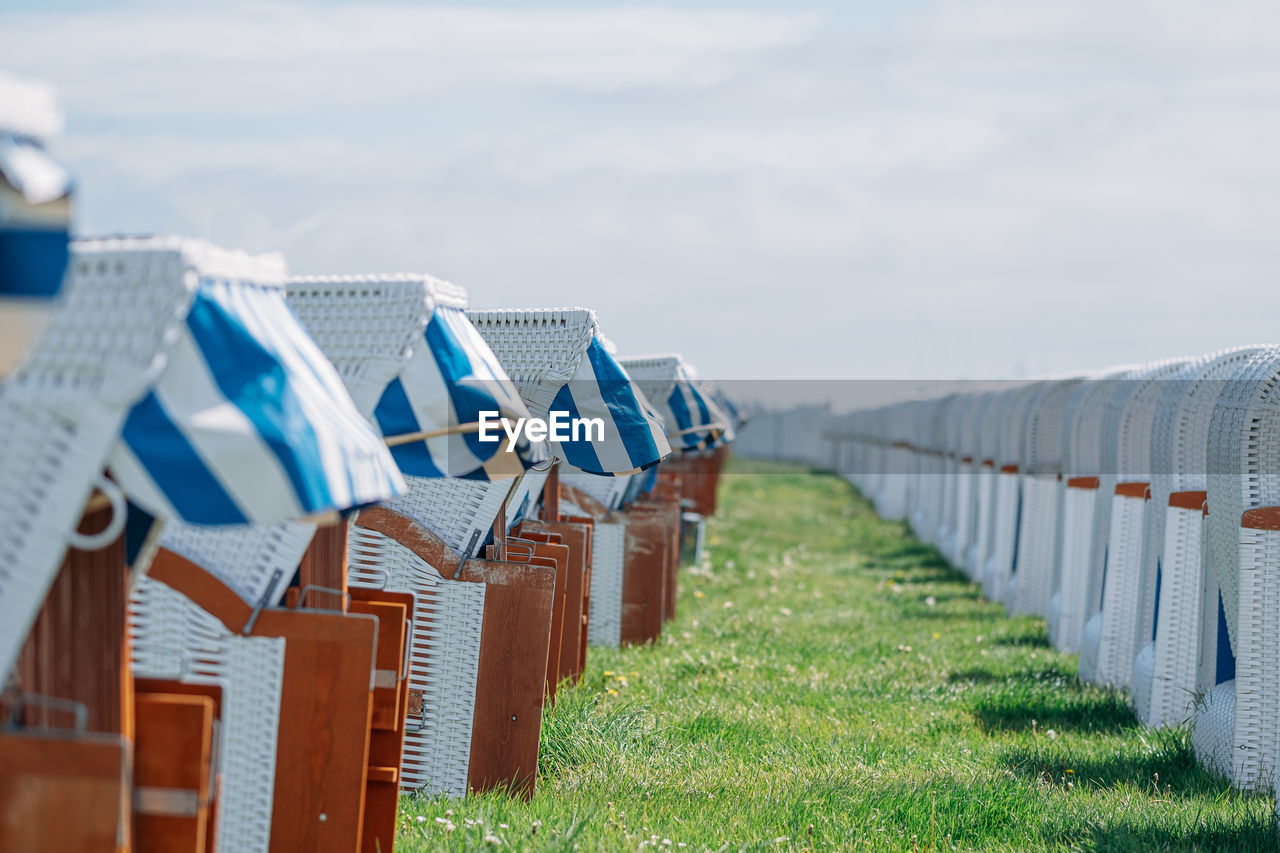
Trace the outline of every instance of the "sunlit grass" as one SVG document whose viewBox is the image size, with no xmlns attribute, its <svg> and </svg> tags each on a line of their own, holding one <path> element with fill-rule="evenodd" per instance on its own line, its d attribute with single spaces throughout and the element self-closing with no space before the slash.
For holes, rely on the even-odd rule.
<svg viewBox="0 0 1280 853">
<path fill-rule="evenodd" d="M 656 647 L 590 651 L 588 672 L 578 688 L 562 690 L 544 722 L 538 791 L 530 804 L 493 794 L 457 801 L 420 799 L 403 803 L 401 850 L 472 849 L 487 845 L 556 850 L 712 849 L 793 850 L 824 848 L 883 850 L 1276 850 L 1272 799 L 1239 795 L 1196 765 L 1185 731 L 1153 732 L 1139 727 L 1121 694 L 1079 683 L 1074 659 L 1051 649 L 1041 620 L 1011 618 L 898 524 L 885 523 L 841 480 L 781 465 L 738 466 L 722 482 L 720 515 L 708 524 L 708 558 L 681 575 L 678 617 Z"/>
</svg>

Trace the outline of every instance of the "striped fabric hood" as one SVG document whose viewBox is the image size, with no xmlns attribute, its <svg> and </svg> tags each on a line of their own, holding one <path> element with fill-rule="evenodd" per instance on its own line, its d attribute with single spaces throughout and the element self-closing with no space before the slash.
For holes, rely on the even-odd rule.
<svg viewBox="0 0 1280 853">
<path fill-rule="evenodd" d="M 283 261 L 271 256 L 254 258 L 192 241 L 156 240 L 121 241 L 132 254 L 151 252 L 153 274 L 183 276 L 192 291 L 184 321 L 176 328 L 160 377 L 131 408 L 109 465 L 132 502 L 155 515 L 201 525 L 265 524 L 344 511 L 389 499 L 402 491 L 404 483 L 385 445 L 358 412 L 337 372 L 299 323 L 285 300 Z M 112 240 L 99 256 L 110 264 Z"/>
</svg>

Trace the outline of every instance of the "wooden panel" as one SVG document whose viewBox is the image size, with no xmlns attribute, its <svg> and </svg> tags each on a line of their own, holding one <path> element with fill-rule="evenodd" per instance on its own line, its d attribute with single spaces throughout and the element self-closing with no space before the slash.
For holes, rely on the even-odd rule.
<svg viewBox="0 0 1280 853">
<path fill-rule="evenodd" d="M 353 595 L 349 612 L 371 615 L 378 620 L 378 635 L 376 651 L 376 669 L 371 720 L 371 727 L 376 730 L 397 730 L 403 725 L 403 718 L 397 719 L 400 693 L 403 687 L 402 681 L 405 643 L 407 639 L 408 615 L 404 604 L 374 600 L 366 596 L 357 598 Z"/>
<path fill-rule="evenodd" d="M 127 625 L 128 573 L 123 536 L 104 549 L 90 552 L 69 549 L 22 649 L 16 669 L 21 690 L 81 702 L 88 711 L 87 731 L 117 733 L 131 737 L 132 678 L 127 647 Z M 87 514 L 79 529 L 86 532 L 99 531 L 110 521 L 110 508 Z M 55 724 L 46 711 L 30 707 L 26 721 L 29 725 L 44 726 Z"/>
<path fill-rule="evenodd" d="M 621 639 L 624 644 L 639 644 L 657 641 L 661 631 L 665 592 L 664 568 L 666 529 L 659 519 L 645 513 L 627 514 L 625 544 Z"/>
<path fill-rule="evenodd" d="M 129 790 L 125 783 L 125 769 L 130 758 L 126 741 L 117 735 L 58 738 L 16 733 L 0 734 L 0 851 L 57 851 L 61 853 L 96 853 L 129 848 Z"/>
<path fill-rule="evenodd" d="M 1115 496 L 1143 499 L 1150 499 L 1150 484 L 1147 482 L 1124 482 L 1116 484 L 1115 491 Z"/>
<path fill-rule="evenodd" d="M 496 562 L 473 559 L 464 567 L 460 580 L 486 583 L 486 589 L 468 784 L 476 792 L 497 788 L 508 789 L 528 799 L 534 792 L 551 626 L 551 609 L 556 586 L 556 569 L 530 564 Z"/>
<path fill-rule="evenodd" d="M 558 667 L 558 679 L 578 682 L 585 661 L 582 654 L 587 612 L 587 594 L 589 587 L 589 550 L 590 528 L 584 525 L 565 522 L 534 522 L 549 533 L 557 536 L 567 549 L 566 578 Z M 553 646 L 555 628 L 553 620 Z"/>
<path fill-rule="evenodd" d="M 1067 488 L 1087 490 L 1100 488 L 1100 477 L 1074 477 L 1067 480 Z"/>
<path fill-rule="evenodd" d="M 134 850 L 140 853 L 200 853 L 206 849 L 210 815 L 212 742 L 215 702 L 211 697 L 198 695 L 138 692 L 135 703 L 137 730 L 133 770 L 134 800 Z M 152 796 L 155 791 L 175 791 L 175 796 L 157 798 Z"/>
<path fill-rule="evenodd" d="M 1246 510 L 1242 515 L 1241 524 L 1243 528 L 1263 530 L 1280 530 L 1280 507 L 1263 507 Z"/>
<path fill-rule="evenodd" d="M 677 579 L 680 555 L 679 549 L 681 533 L 680 529 L 682 512 L 678 503 L 650 501 L 636 504 L 627 511 L 628 520 L 643 517 L 661 526 L 664 556 L 660 566 L 663 587 L 662 608 L 662 618 L 664 622 L 674 618 Z"/>
<path fill-rule="evenodd" d="M 222 688 L 216 684 L 183 682 L 175 679 L 135 679 L 135 695 L 142 693 L 160 693 L 206 697 L 212 702 L 214 720 L 221 720 L 223 715 L 222 704 Z M 205 844 L 205 850 L 216 850 L 217 799 L 217 788 L 209 793 L 211 797 L 208 815 Z"/>
<path fill-rule="evenodd" d="M 299 565 L 299 576 L 302 587 L 312 586 L 347 592 L 348 557 L 347 553 L 348 523 L 345 519 L 334 524 L 318 527 Z M 339 610 L 345 608 L 345 600 L 342 596 L 318 590 L 307 592 L 304 604 L 308 609 Z"/>
<path fill-rule="evenodd" d="M 351 612 L 366 612 L 379 617 L 377 668 L 384 673 L 395 672 L 396 687 L 375 687 L 366 778 L 365 808 L 361 845 L 362 853 L 391 853 L 395 839 L 399 791 L 399 775 L 404 736 L 404 723 L 408 710 L 408 690 L 407 673 L 404 669 L 406 645 L 409 641 L 409 615 L 413 612 L 414 598 L 412 594 L 351 587 Z"/>
<path fill-rule="evenodd" d="M 277 747 L 276 782 L 272 815 L 271 850 L 275 853 L 314 851 L 355 851 L 360 844 L 364 811 L 371 711 L 371 684 L 377 625 L 374 620 L 362 616 L 307 610 L 264 609 L 254 627 L 253 636 L 285 637 L 286 644 Z"/>
<path fill-rule="evenodd" d="M 560 673 L 561 652 L 565 637 L 565 627 L 569 578 L 569 551 L 568 546 L 538 543 L 534 547 L 534 554 L 531 563 L 538 559 L 553 560 L 556 572 L 556 581 L 552 609 L 548 656 L 546 671 L 546 686 L 549 699 L 553 701 L 560 681 L 565 677 Z"/>
<path fill-rule="evenodd" d="M 1187 509 L 1204 511 L 1207 507 L 1207 491 L 1182 491 L 1170 493 L 1169 506 Z"/>
</svg>

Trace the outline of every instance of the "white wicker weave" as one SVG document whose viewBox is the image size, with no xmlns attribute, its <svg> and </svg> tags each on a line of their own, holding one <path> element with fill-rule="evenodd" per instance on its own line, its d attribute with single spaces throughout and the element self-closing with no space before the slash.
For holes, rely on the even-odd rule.
<svg viewBox="0 0 1280 853">
<path fill-rule="evenodd" d="M 588 640 L 590 644 L 617 648 L 621 642 L 623 580 L 626 531 L 625 522 L 602 522 L 597 520 L 593 526 L 592 541 L 592 568 L 588 625 Z"/>
<path fill-rule="evenodd" d="M 1016 595 L 1011 602 L 1011 610 L 1048 617 L 1054 586 L 1055 564 L 1059 542 L 1060 507 L 1065 486 L 1062 479 L 1064 440 L 1068 403 L 1074 390 L 1083 380 L 1079 377 L 1044 382 L 1029 409 L 1023 441 L 1024 499 L 1018 542 Z"/>
<path fill-rule="evenodd" d="M 556 394 L 574 375 L 593 338 L 600 333 L 595 312 L 584 308 L 563 309 L 523 309 L 471 310 L 468 315 L 510 376 L 534 417 L 546 418 Z"/>
<path fill-rule="evenodd" d="M 995 501 L 990 556 L 984 577 L 984 591 L 991 601 L 1007 603 L 1016 592 L 1015 572 L 1020 520 L 1024 500 L 1022 461 L 1024 450 L 1024 433 L 1030 408 L 1041 389 L 1040 384 L 1034 382 L 1012 390 L 997 427 L 998 431 Z"/>
<path fill-rule="evenodd" d="M 1280 543 L 1273 531 L 1243 528 L 1240 521 L 1243 511 L 1280 505 L 1280 475 L 1274 468 L 1280 454 L 1280 402 L 1276 394 L 1280 376 L 1280 348 L 1259 350 L 1236 368 L 1218 396 L 1209 432 L 1208 477 L 1208 584 L 1202 604 L 1202 668 L 1220 654 L 1213 613 L 1220 605 L 1235 660 L 1234 688 L 1229 697 L 1220 684 L 1213 690 L 1223 704 L 1233 701 L 1230 781 L 1248 791 L 1269 785 L 1276 766 L 1277 718 L 1280 714 L 1280 616 L 1276 598 L 1280 583 Z M 1210 708 L 1197 708 L 1195 728 L 1211 741 L 1219 740 L 1218 732 L 1211 732 Z"/>
<path fill-rule="evenodd" d="M 1135 684 L 1134 705 L 1139 717 L 1150 726 L 1181 724 L 1190 718 L 1194 697 L 1212 687 L 1210 679 L 1199 680 L 1200 623 L 1203 606 L 1205 527 L 1204 512 L 1198 508 L 1170 505 L 1170 494 L 1200 492 L 1207 490 L 1207 460 L 1210 424 L 1222 381 L 1257 349 L 1241 348 L 1210 355 L 1190 363 L 1165 388 L 1158 406 L 1152 448 L 1152 513 L 1150 518 L 1144 574 L 1159 585 L 1158 606 L 1150 605 L 1150 620 L 1139 627 L 1140 637 L 1155 633 L 1151 643 L 1151 687 Z"/>
<path fill-rule="evenodd" d="M 466 796 L 485 599 L 485 584 L 448 581 L 410 549 L 374 530 L 353 525 L 349 539 L 349 580 L 351 584 L 415 594 L 409 681 L 410 689 L 423 691 L 422 717 L 409 719 L 404 742 L 401 789 L 407 793 L 422 792 L 431 795 Z"/>
<path fill-rule="evenodd" d="M 222 690 L 222 713 L 217 758 L 220 783 L 215 831 L 217 850 L 232 853 L 255 853 L 269 849 L 276 762 L 275 758 L 286 641 L 281 638 L 244 637 L 230 633 L 222 623 L 180 593 L 157 581 L 145 577 L 132 590 L 130 624 L 134 648 L 133 668 L 138 677 L 177 678 L 192 683 L 218 685 Z M 175 673 L 172 650 L 191 664 Z"/>
<path fill-rule="evenodd" d="M 1103 567 L 1115 480 L 1114 473 L 1103 464 L 1103 444 L 1114 446 L 1114 433 L 1106 433 L 1103 428 L 1108 405 L 1121 383 L 1133 373 L 1133 369 L 1123 368 L 1098 379 L 1078 385 L 1068 406 L 1070 418 L 1064 438 L 1064 475 L 1068 487 L 1064 490 L 1060 529 L 1062 545 L 1058 553 L 1055 584 L 1058 606 L 1050 627 L 1050 638 L 1060 650 L 1075 652 L 1080 646 L 1086 620 L 1100 608 Z"/>
<path fill-rule="evenodd" d="M 454 285 L 425 275 L 393 275 L 292 278 L 288 284 L 288 303 L 338 371 L 359 412 L 372 422 L 372 414 L 388 384 L 401 373 L 415 349 L 423 345 L 422 334 L 437 303 L 465 309 L 466 292 Z"/>
<path fill-rule="evenodd" d="M 1115 463 L 1117 490 L 1111 501 L 1111 512 L 1096 655 L 1097 667 L 1091 676 L 1100 683 L 1127 687 L 1134 659 L 1140 646 L 1138 639 L 1139 610 L 1142 593 L 1142 575 L 1149 499 L 1151 439 L 1157 404 L 1165 380 L 1175 375 L 1185 361 L 1160 363 L 1142 371 L 1139 378 L 1123 383 L 1109 405 L 1109 422 L 1103 425 L 1108 432 L 1112 423 L 1116 424 Z"/>
</svg>

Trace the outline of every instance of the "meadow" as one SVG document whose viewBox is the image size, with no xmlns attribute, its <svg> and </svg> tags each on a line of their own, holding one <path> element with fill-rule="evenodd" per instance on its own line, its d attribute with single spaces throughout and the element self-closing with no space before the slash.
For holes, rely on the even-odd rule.
<svg viewBox="0 0 1280 853">
<path fill-rule="evenodd" d="M 539 781 L 530 803 L 493 793 L 461 800 L 403 799 L 400 851 L 469 850 L 491 846 L 530 850 L 971 850 L 1016 851 L 1277 850 L 1273 798 L 1243 795 L 1196 765 L 1186 730 L 1151 731 L 1139 726 L 1122 693 L 1080 683 L 1074 658 L 1050 647 L 1042 619 L 1012 618 L 899 524 L 883 522 L 844 480 L 800 468 L 760 463 L 734 463 L 722 479 L 720 513 L 709 522 L 705 558 L 681 572 L 677 616 L 657 645 L 612 650 L 592 648 L 582 683 L 562 690 L 544 719 Z"/>
</svg>

